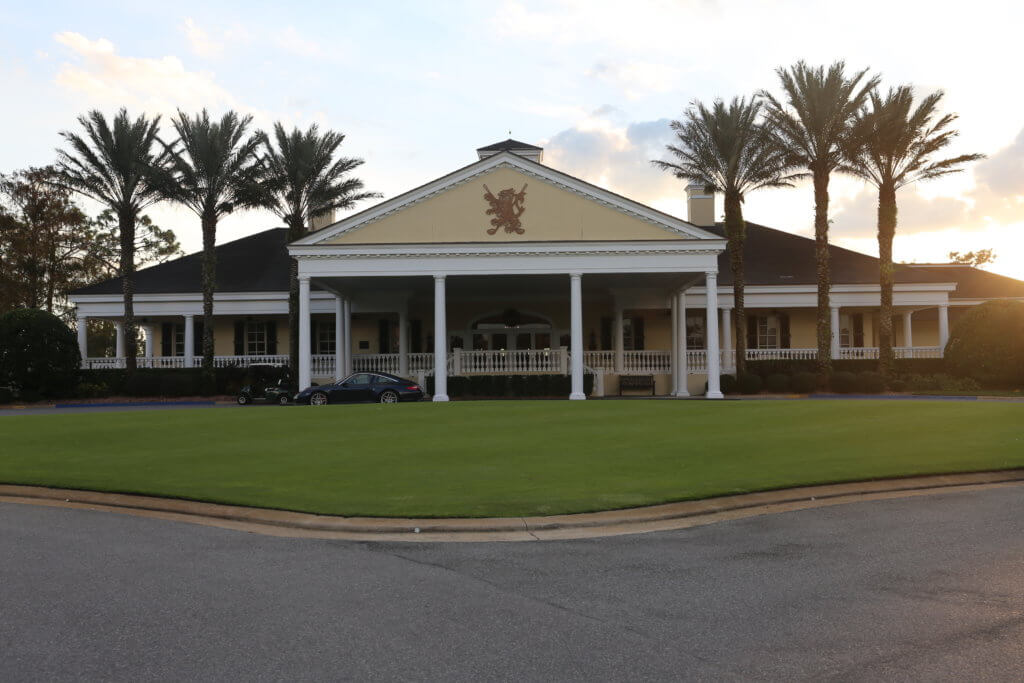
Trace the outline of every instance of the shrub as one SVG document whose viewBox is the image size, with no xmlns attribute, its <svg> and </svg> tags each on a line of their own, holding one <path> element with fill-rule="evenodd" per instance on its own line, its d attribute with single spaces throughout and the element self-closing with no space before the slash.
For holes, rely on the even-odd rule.
<svg viewBox="0 0 1024 683">
<path fill-rule="evenodd" d="M 733 394 L 737 393 L 738 389 L 736 377 L 733 375 L 728 374 L 720 376 L 720 389 L 725 394 Z M 707 389 L 707 385 L 705 383 L 705 390 Z"/>
<path fill-rule="evenodd" d="M 815 372 L 796 372 L 791 379 L 791 387 L 794 392 L 804 394 L 814 393 L 819 387 L 820 382 L 819 377 Z"/>
<path fill-rule="evenodd" d="M 969 377 L 987 386 L 1011 388 L 1024 387 L 1024 302 L 1012 301 L 991 301 L 971 308 L 953 327 L 945 352 L 946 365 L 953 374 Z"/>
<path fill-rule="evenodd" d="M 768 392 L 773 393 L 786 393 L 792 390 L 792 381 L 790 376 L 782 373 L 774 373 L 767 376 L 765 380 L 765 386 Z"/>
<path fill-rule="evenodd" d="M 858 374 L 856 378 L 856 391 L 859 393 L 872 394 L 876 394 L 884 392 L 886 388 L 886 379 L 880 373 L 868 371 Z"/>
<path fill-rule="evenodd" d="M 764 383 L 760 375 L 752 373 L 742 373 L 737 378 L 737 387 L 740 394 L 756 394 L 761 392 Z"/>
<path fill-rule="evenodd" d="M 13 391 L 8 387 L 0 387 L 0 404 L 5 404 L 13 402 L 14 396 Z"/>
<path fill-rule="evenodd" d="M 73 390 L 77 386 L 81 362 L 76 336 L 59 318 L 47 312 L 35 309 L 17 309 L 0 316 L 0 386 L 8 386 L 25 400 L 41 398 L 59 398 L 73 394 Z"/>
<path fill-rule="evenodd" d="M 943 374 L 936 374 L 932 375 L 911 375 L 905 378 L 905 386 L 914 392 L 966 392 L 979 391 L 982 387 L 977 381 L 969 377 L 959 377 Z"/>
<path fill-rule="evenodd" d="M 832 390 L 837 393 L 851 394 L 856 392 L 858 387 L 857 375 L 851 372 L 843 371 L 833 372 L 830 378 L 830 386 Z"/>
<path fill-rule="evenodd" d="M 487 375 L 453 376 L 448 377 L 448 395 L 453 398 L 499 398 L 503 397 L 524 398 L 565 398 L 571 392 L 571 379 L 568 375 Z M 591 395 L 593 390 L 594 376 L 587 374 L 584 378 L 584 394 Z M 428 376 L 425 383 L 428 394 L 434 393 L 434 376 Z"/>
<path fill-rule="evenodd" d="M 901 379 L 895 379 L 890 382 L 890 388 L 893 392 L 902 393 L 907 391 L 908 387 L 907 382 Z"/>
</svg>

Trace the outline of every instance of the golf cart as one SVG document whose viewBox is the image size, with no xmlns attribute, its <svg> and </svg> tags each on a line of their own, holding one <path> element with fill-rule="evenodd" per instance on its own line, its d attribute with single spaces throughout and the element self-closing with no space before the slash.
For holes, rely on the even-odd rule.
<svg viewBox="0 0 1024 683">
<path fill-rule="evenodd" d="M 288 405 L 292 400 L 295 390 L 288 366 L 282 364 L 262 363 L 250 365 L 247 370 L 245 384 L 240 390 L 236 398 L 238 405 L 248 405 L 255 402 L 274 403 L 281 405 Z"/>
</svg>

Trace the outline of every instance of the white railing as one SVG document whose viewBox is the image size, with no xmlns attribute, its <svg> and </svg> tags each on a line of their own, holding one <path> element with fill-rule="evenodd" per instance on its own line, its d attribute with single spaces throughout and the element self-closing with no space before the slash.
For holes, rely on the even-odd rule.
<svg viewBox="0 0 1024 683">
<path fill-rule="evenodd" d="M 938 346 L 933 347 L 894 347 L 895 358 L 911 358 L 915 359 L 926 358 L 943 358 L 943 348 Z"/>
<path fill-rule="evenodd" d="M 434 353 L 430 352 L 409 353 L 409 366 L 410 372 L 419 372 L 433 369 L 434 365 Z"/>
<path fill-rule="evenodd" d="M 214 356 L 214 367 L 227 367 L 231 366 L 242 367 L 247 367 L 254 364 L 289 364 L 289 357 L 287 354 L 278 354 L 274 355 L 248 355 Z M 201 356 L 196 356 L 194 360 L 195 366 L 200 366 L 202 362 Z"/>
<path fill-rule="evenodd" d="M 454 353 L 453 372 L 457 375 L 486 374 L 549 373 L 565 373 L 567 368 L 567 352 L 563 349 L 544 349 L 542 350 L 458 350 Z"/>
<path fill-rule="evenodd" d="M 615 366 L 615 351 L 605 350 L 592 350 L 584 352 L 584 364 L 595 370 L 613 371 Z"/>
<path fill-rule="evenodd" d="M 642 351 L 625 351 L 623 361 L 623 374 L 666 374 L 671 373 L 671 352 L 666 350 L 646 350 Z"/>
<path fill-rule="evenodd" d="M 817 356 L 817 349 L 813 348 L 806 348 L 752 349 L 748 348 L 746 352 L 746 358 L 751 361 L 762 360 L 814 360 Z"/>
</svg>

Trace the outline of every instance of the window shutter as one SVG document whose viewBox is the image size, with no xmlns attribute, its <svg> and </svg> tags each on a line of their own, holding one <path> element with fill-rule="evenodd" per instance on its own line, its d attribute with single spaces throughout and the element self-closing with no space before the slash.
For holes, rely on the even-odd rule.
<svg viewBox="0 0 1024 683">
<path fill-rule="evenodd" d="M 758 316 L 754 315 L 749 315 L 747 318 L 747 344 L 748 348 L 754 349 L 758 348 Z"/>
<path fill-rule="evenodd" d="M 853 345 L 856 347 L 864 347 L 864 318 L 863 313 L 856 313 L 852 315 L 853 337 Z"/>
<path fill-rule="evenodd" d="M 418 319 L 410 320 L 410 351 L 413 353 L 419 353 L 423 351 L 422 330 L 422 321 Z"/>
<path fill-rule="evenodd" d="M 174 355 L 174 347 L 173 343 L 174 333 L 174 325 L 166 322 L 161 324 L 161 356 L 166 357 Z"/>
<path fill-rule="evenodd" d="M 242 320 L 236 320 L 234 326 L 234 354 L 237 356 L 241 356 L 246 355 L 245 334 L 245 322 Z"/>
<path fill-rule="evenodd" d="M 634 346 L 634 350 L 644 350 L 645 347 L 644 342 L 644 318 L 640 317 L 635 317 L 632 322 L 633 328 Z"/>
<path fill-rule="evenodd" d="M 610 317 L 601 317 L 601 350 L 608 350 L 613 349 L 613 319 Z"/>
<path fill-rule="evenodd" d="M 790 318 L 788 314 L 783 312 L 779 312 L 780 338 L 780 348 L 787 349 L 791 348 Z"/>
<path fill-rule="evenodd" d="M 378 353 L 385 354 L 390 352 L 390 322 L 386 319 L 379 319 L 378 322 L 379 337 L 378 342 Z"/>
<path fill-rule="evenodd" d="M 275 321 L 267 321 L 267 351 L 268 355 L 277 355 L 277 327 Z"/>
<path fill-rule="evenodd" d="M 203 356 L 204 324 L 202 318 L 194 321 L 194 327 L 193 332 L 194 336 L 193 343 L 193 356 Z"/>
<path fill-rule="evenodd" d="M 317 349 L 319 337 L 319 327 L 320 321 L 316 320 L 311 320 L 310 325 L 310 348 L 309 350 L 311 354 L 317 354 L 318 349 Z"/>
</svg>

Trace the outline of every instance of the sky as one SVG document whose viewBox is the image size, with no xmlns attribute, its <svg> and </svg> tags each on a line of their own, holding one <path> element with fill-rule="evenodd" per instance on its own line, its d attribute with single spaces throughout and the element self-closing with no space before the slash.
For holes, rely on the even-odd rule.
<svg viewBox="0 0 1024 683">
<path fill-rule="evenodd" d="M 988 156 L 959 175 L 900 190 L 896 260 L 942 263 L 949 252 L 994 248 L 998 259 L 988 269 L 1024 280 L 1024 89 L 1016 87 L 1023 5 L 1013 2 L 826 2 L 622 1 L 576 0 L 405 3 L 325 2 L 44 2 L 0 1 L 0 90 L 3 94 L 0 172 L 53 162 L 61 130 L 76 129 L 76 116 L 94 107 L 112 114 L 119 106 L 167 118 L 179 109 L 219 114 L 230 108 L 253 115 L 256 127 L 318 125 L 345 133 L 344 154 L 366 160 L 357 172 L 369 189 L 391 197 L 476 160 L 475 148 L 510 137 L 544 147 L 546 164 L 685 219 L 683 183 L 651 166 L 672 139 L 669 125 L 690 103 L 778 89 L 775 69 L 802 59 L 819 65 L 843 58 L 851 70 L 869 68 L 888 85 L 911 84 L 921 93 L 944 90 L 944 110 L 958 114 L 959 135 L 949 154 L 982 153 Z M 834 177 L 831 187 L 832 242 L 875 254 L 876 195 L 871 188 L 851 178 Z M 811 236 L 814 198 L 807 185 L 749 194 L 744 209 L 747 220 Z M 200 248 L 199 220 L 183 209 L 160 204 L 147 210 L 157 224 L 174 229 L 187 252 Z M 240 212 L 224 218 L 218 229 L 218 243 L 280 225 L 270 213 Z"/>
</svg>

